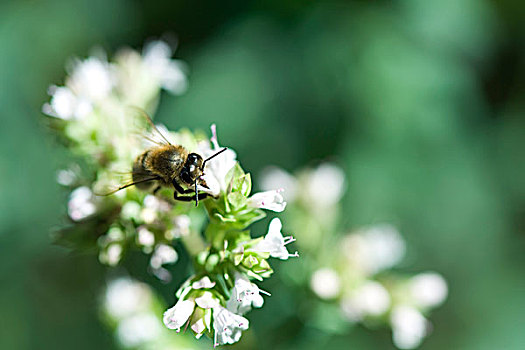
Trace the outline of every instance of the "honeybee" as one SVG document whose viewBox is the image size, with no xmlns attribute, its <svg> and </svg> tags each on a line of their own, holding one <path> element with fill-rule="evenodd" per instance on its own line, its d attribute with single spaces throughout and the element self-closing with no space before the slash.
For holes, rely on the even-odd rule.
<svg viewBox="0 0 525 350">
<path fill-rule="evenodd" d="M 145 191 L 153 190 L 154 195 L 163 187 L 174 187 L 174 195 L 174 200 L 190 202 L 194 200 L 197 207 L 199 201 L 207 198 L 211 194 L 198 192 L 199 185 L 205 188 L 209 189 L 203 177 L 206 163 L 228 149 L 224 148 L 211 156 L 205 159 L 200 155 L 196 153 L 190 152 L 184 147 L 180 145 L 173 145 L 167 139 L 157 128 L 145 112 L 140 111 L 141 116 L 147 121 L 150 126 L 163 140 L 163 142 L 147 149 L 136 158 L 132 167 L 132 181 L 104 195 L 109 195 L 128 187 L 133 186 Z"/>
</svg>

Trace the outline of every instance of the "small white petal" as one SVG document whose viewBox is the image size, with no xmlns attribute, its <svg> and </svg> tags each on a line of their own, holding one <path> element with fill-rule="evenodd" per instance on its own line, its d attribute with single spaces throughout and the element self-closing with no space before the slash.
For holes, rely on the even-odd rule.
<svg viewBox="0 0 525 350">
<path fill-rule="evenodd" d="M 390 225 L 382 224 L 359 230 L 357 233 L 346 236 L 342 241 L 341 248 L 348 261 L 368 274 L 374 274 L 392 267 L 401 261 L 405 252 L 405 243 L 402 237 L 396 229 Z"/>
<path fill-rule="evenodd" d="M 228 149 L 216 157 L 207 162 L 205 167 L 203 179 L 206 181 L 211 190 L 205 190 L 213 195 L 217 195 L 222 192 L 226 191 L 228 185 L 226 182 L 226 176 L 231 169 L 237 164 L 236 154 L 230 147 Z M 202 142 L 198 144 L 198 151 L 204 158 L 208 158 L 220 151 L 223 147 L 220 146 L 217 139 L 216 129 L 215 125 L 211 125 L 212 135 L 211 142 L 214 148 L 211 148 L 209 142 Z"/>
<path fill-rule="evenodd" d="M 122 247 L 119 243 L 114 243 L 109 245 L 108 246 L 105 253 L 104 262 L 110 266 L 114 266 L 118 264 L 121 259 L 122 251 Z"/>
<path fill-rule="evenodd" d="M 124 318 L 139 311 L 147 308 L 151 299 L 151 293 L 147 285 L 128 278 L 119 278 L 109 283 L 105 294 L 105 310 L 113 317 L 119 319 Z"/>
<path fill-rule="evenodd" d="M 339 276 L 335 270 L 328 268 L 324 268 L 316 270 L 312 277 L 310 283 L 312 289 L 320 298 L 327 299 L 331 299 L 336 297 L 339 293 L 341 288 L 341 284 Z"/>
<path fill-rule="evenodd" d="M 207 276 L 205 276 L 199 280 L 192 283 L 192 288 L 195 289 L 210 289 L 214 287 L 216 283 L 211 281 L 209 277 Z"/>
<path fill-rule="evenodd" d="M 196 304 L 200 307 L 204 309 L 209 309 L 214 308 L 220 305 L 219 300 L 210 292 L 204 292 L 201 296 L 195 299 Z"/>
<path fill-rule="evenodd" d="M 142 246 L 147 247 L 151 247 L 154 245 L 155 241 L 155 237 L 153 233 L 143 226 L 142 226 L 138 228 L 137 243 Z"/>
<path fill-rule="evenodd" d="M 421 313 L 412 307 L 402 305 L 394 308 L 391 314 L 390 321 L 393 332 L 393 341 L 396 346 L 401 349 L 412 349 L 418 347 L 428 332 L 429 323 Z"/>
<path fill-rule="evenodd" d="M 305 201 L 312 206 L 319 208 L 324 208 L 329 207 L 337 203 L 343 194 L 345 185 L 345 176 L 343 171 L 338 167 L 332 164 L 325 163 L 310 172 L 306 179 L 306 183 L 304 186 Z"/>
<path fill-rule="evenodd" d="M 252 196 L 248 199 L 248 206 L 256 208 L 271 210 L 277 212 L 281 212 L 285 209 L 286 205 L 284 199 L 279 190 L 272 190 L 270 191 L 257 193 Z"/>
<path fill-rule="evenodd" d="M 263 190 L 267 191 L 271 190 L 275 188 L 280 188 L 284 189 L 283 193 L 283 197 L 288 201 L 292 202 L 295 200 L 297 193 L 297 188 L 298 186 L 297 181 L 292 175 L 285 171 L 277 167 L 268 167 L 263 170 L 261 174 L 261 178 L 260 185 Z"/>
<path fill-rule="evenodd" d="M 444 278 L 440 274 L 429 272 L 416 275 L 410 281 L 410 293 L 415 303 L 420 307 L 435 307 L 443 303 L 447 296 L 448 292 L 447 284 Z"/>
<path fill-rule="evenodd" d="M 96 101 L 106 97 L 111 91 L 115 83 L 115 78 L 111 66 L 105 61 L 93 56 L 81 61 L 76 61 L 74 65 L 73 70 L 66 84 L 77 96 L 88 99 L 89 100 Z"/>
<path fill-rule="evenodd" d="M 126 347 L 130 348 L 139 346 L 155 339 L 158 337 L 161 331 L 161 326 L 159 321 L 155 315 L 151 313 L 144 313 L 142 314 L 134 315 L 128 318 L 123 319 L 118 325 L 116 332 L 119 342 Z"/>
<path fill-rule="evenodd" d="M 238 314 L 244 314 L 251 310 L 252 306 L 255 307 L 262 307 L 264 300 L 260 294 L 260 290 L 257 285 L 249 281 L 249 279 L 244 276 L 240 274 L 236 274 L 234 285 L 230 298 L 227 302 L 227 309 L 232 312 Z"/>
<path fill-rule="evenodd" d="M 73 220 L 77 221 L 85 218 L 95 213 L 96 211 L 96 206 L 94 203 L 94 197 L 91 189 L 85 186 L 83 186 L 76 189 L 70 194 L 70 198 L 68 204 L 68 211 L 69 215 Z"/>
<path fill-rule="evenodd" d="M 162 244 L 158 244 L 150 260 L 150 266 L 155 269 L 159 269 L 162 265 L 175 263 L 178 259 L 178 255 L 174 248 L 168 245 Z"/>
<path fill-rule="evenodd" d="M 195 307 L 195 302 L 192 300 L 179 300 L 173 307 L 167 310 L 164 314 L 163 321 L 167 328 L 172 329 L 179 331 L 181 327 L 185 324 L 193 312 Z"/>
<path fill-rule="evenodd" d="M 256 245 L 252 250 L 262 252 L 270 253 L 271 256 L 275 258 L 279 258 L 283 260 L 287 260 L 290 256 L 298 256 L 297 253 L 293 254 L 289 253 L 285 246 L 289 243 L 294 241 L 293 238 L 287 241 L 286 242 L 281 232 L 282 225 L 281 222 L 278 218 L 274 218 L 270 223 L 267 235 L 265 236 L 263 240 Z"/>
<path fill-rule="evenodd" d="M 213 315 L 214 317 L 213 326 L 215 334 L 215 341 L 216 345 L 232 344 L 237 342 L 240 338 L 242 334 L 242 331 L 248 329 L 249 325 L 249 321 L 243 317 L 235 314 L 220 306 L 213 309 Z"/>
<path fill-rule="evenodd" d="M 391 304 L 391 299 L 387 290 L 379 283 L 375 281 L 368 281 L 344 297 L 341 302 L 341 309 L 346 318 L 352 321 L 359 321 L 366 316 L 379 316 L 387 312 Z"/>
</svg>

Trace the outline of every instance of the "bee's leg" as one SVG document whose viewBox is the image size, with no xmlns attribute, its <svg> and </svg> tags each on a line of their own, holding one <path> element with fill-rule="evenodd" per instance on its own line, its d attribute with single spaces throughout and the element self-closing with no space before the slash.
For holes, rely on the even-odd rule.
<svg viewBox="0 0 525 350">
<path fill-rule="evenodd" d="M 190 189 L 186 189 L 182 188 L 182 186 L 175 181 L 173 181 L 172 184 L 173 184 L 175 188 L 178 193 L 183 194 L 193 193 L 194 191 Z"/>
<path fill-rule="evenodd" d="M 189 202 L 194 200 L 194 197 L 192 196 L 183 196 L 179 195 L 175 190 L 174 192 L 174 199 L 180 201 Z"/>
<path fill-rule="evenodd" d="M 185 196 L 179 195 L 175 190 L 174 192 L 174 199 L 177 200 L 181 201 L 190 202 L 196 200 L 196 196 Z M 199 193 L 197 197 L 199 201 L 204 199 L 208 197 L 209 195 L 206 193 Z"/>
<path fill-rule="evenodd" d="M 158 186 L 154 189 L 152 193 L 154 194 L 152 195 L 156 195 L 161 188 L 160 184 L 159 186 Z"/>
</svg>

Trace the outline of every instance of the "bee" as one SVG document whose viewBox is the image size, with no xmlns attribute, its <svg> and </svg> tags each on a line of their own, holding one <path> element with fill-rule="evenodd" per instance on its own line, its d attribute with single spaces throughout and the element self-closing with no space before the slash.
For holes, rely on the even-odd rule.
<svg viewBox="0 0 525 350">
<path fill-rule="evenodd" d="M 199 201 L 207 198 L 211 194 L 198 192 L 199 185 L 205 188 L 209 189 L 203 177 L 206 163 L 228 149 L 224 148 L 211 156 L 205 159 L 199 154 L 192 152 L 191 153 L 184 147 L 180 145 L 173 145 L 167 139 L 157 128 L 146 113 L 141 111 L 141 115 L 148 123 L 151 127 L 163 140 L 163 142 L 155 146 L 148 148 L 135 159 L 132 166 L 132 181 L 104 195 L 109 195 L 131 186 L 135 186 L 141 190 L 148 191 L 153 189 L 153 194 L 155 194 L 163 187 L 174 187 L 174 200 L 189 202 L 194 201 L 197 207 Z"/>
</svg>

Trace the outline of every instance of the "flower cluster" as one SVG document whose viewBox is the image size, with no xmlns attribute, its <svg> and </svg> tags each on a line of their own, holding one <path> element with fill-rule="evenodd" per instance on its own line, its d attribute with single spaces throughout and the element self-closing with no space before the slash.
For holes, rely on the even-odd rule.
<svg viewBox="0 0 525 350">
<path fill-rule="evenodd" d="M 386 224 L 381 224 L 363 228 L 344 235 L 339 234 L 339 220 L 341 209 L 339 202 L 345 187 L 344 173 L 336 165 L 325 163 L 316 168 L 303 170 L 296 177 L 279 168 L 268 168 L 262 178 L 262 188 L 269 188 L 279 182 L 285 188 L 289 207 L 287 211 L 287 223 L 297 231 L 302 253 L 303 265 L 311 266 L 307 274 L 309 278 L 300 282 L 308 285 L 313 292 L 320 300 L 320 308 L 332 305 L 338 309 L 342 322 L 351 323 L 359 322 L 371 326 L 380 323 L 388 324 L 392 328 L 394 345 L 402 349 L 410 349 L 418 347 L 430 329 L 430 322 L 426 317 L 430 310 L 442 304 L 447 296 L 447 283 L 440 274 L 429 272 L 408 276 L 395 273 L 389 270 L 399 264 L 404 256 L 406 248 L 403 238 L 393 226 Z M 331 318 L 332 328 L 335 321 Z M 318 326 L 324 327 L 323 321 Z"/>
<path fill-rule="evenodd" d="M 168 45 L 162 42 L 154 42 L 147 45 L 142 55 L 128 48 L 119 53 L 114 61 L 109 61 L 102 55 L 74 61 L 64 86 L 52 86 L 49 90 L 52 99 L 42 109 L 66 144 L 80 160 L 57 174 L 57 181 L 71 189 L 67 210 L 72 224 L 57 232 L 57 241 L 75 249 L 97 250 L 100 263 L 115 267 L 124 258 L 127 251 L 138 249 L 149 256 L 149 271 L 163 281 L 170 281 L 171 275 L 167 265 L 178 261 L 177 244 L 185 248 L 194 261 L 194 274 L 177 290 L 177 304 L 165 312 L 163 320 L 167 328 L 177 330 L 189 327 L 199 339 L 205 332 L 219 345 L 236 343 L 250 324 L 244 315 L 253 307 L 260 308 L 264 301 L 261 294 L 271 295 L 259 288 L 253 281 L 270 277 L 273 271 L 267 260 L 272 257 L 284 260 L 299 254 L 288 252 L 287 245 L 295 240 L 281 233 L 282 225 L 278 217 L 271 220 L 267 235 L 254 239 L 249 229 L 250 225 L 266 216 L 265 210 L 282 213 L 286 206 L 281 189 L 252 194 L 252 177 L 241 168 L 234 150 L 230 148 L 207 162 L 203 179 L 207 186 L 199 186 L 198 191 L 212 195 L 198 205 L 173 201 L 173 189 L 163 188 L 153 194 L 125 185 L 111 196 L 99 196 L 126 183 L 126 178 L 118 173 L 129 172 L 136 157 L 159 141 L 159 135 L 207 159 L 224 148 L 219 145 L 215 124 L 211 128 L 211 138 L 207 139 L 203 133 L 185 131 L 171 132 L 161 125 L 154 128 L 145 122 L 144 113 L 152 114 L 158 102 L 161 88 L 176 94 L 185 91 L 186 81 L 183 63 L 171 58 L 172 53 Z M 151 314 L 119 320 L 118 333 L 123 345 L 130 347 L 150 340 L 159 331 L 152 328 L 157 323 Z M 133 331 L 147 319 L 152 330 L 146 335 L 143 330 Z M 107 292 L 113 296 L 128 289 L 113 287 Z M 131 285 L 129 281 L 119 281 L 116 285 Z"/>
</svg>

